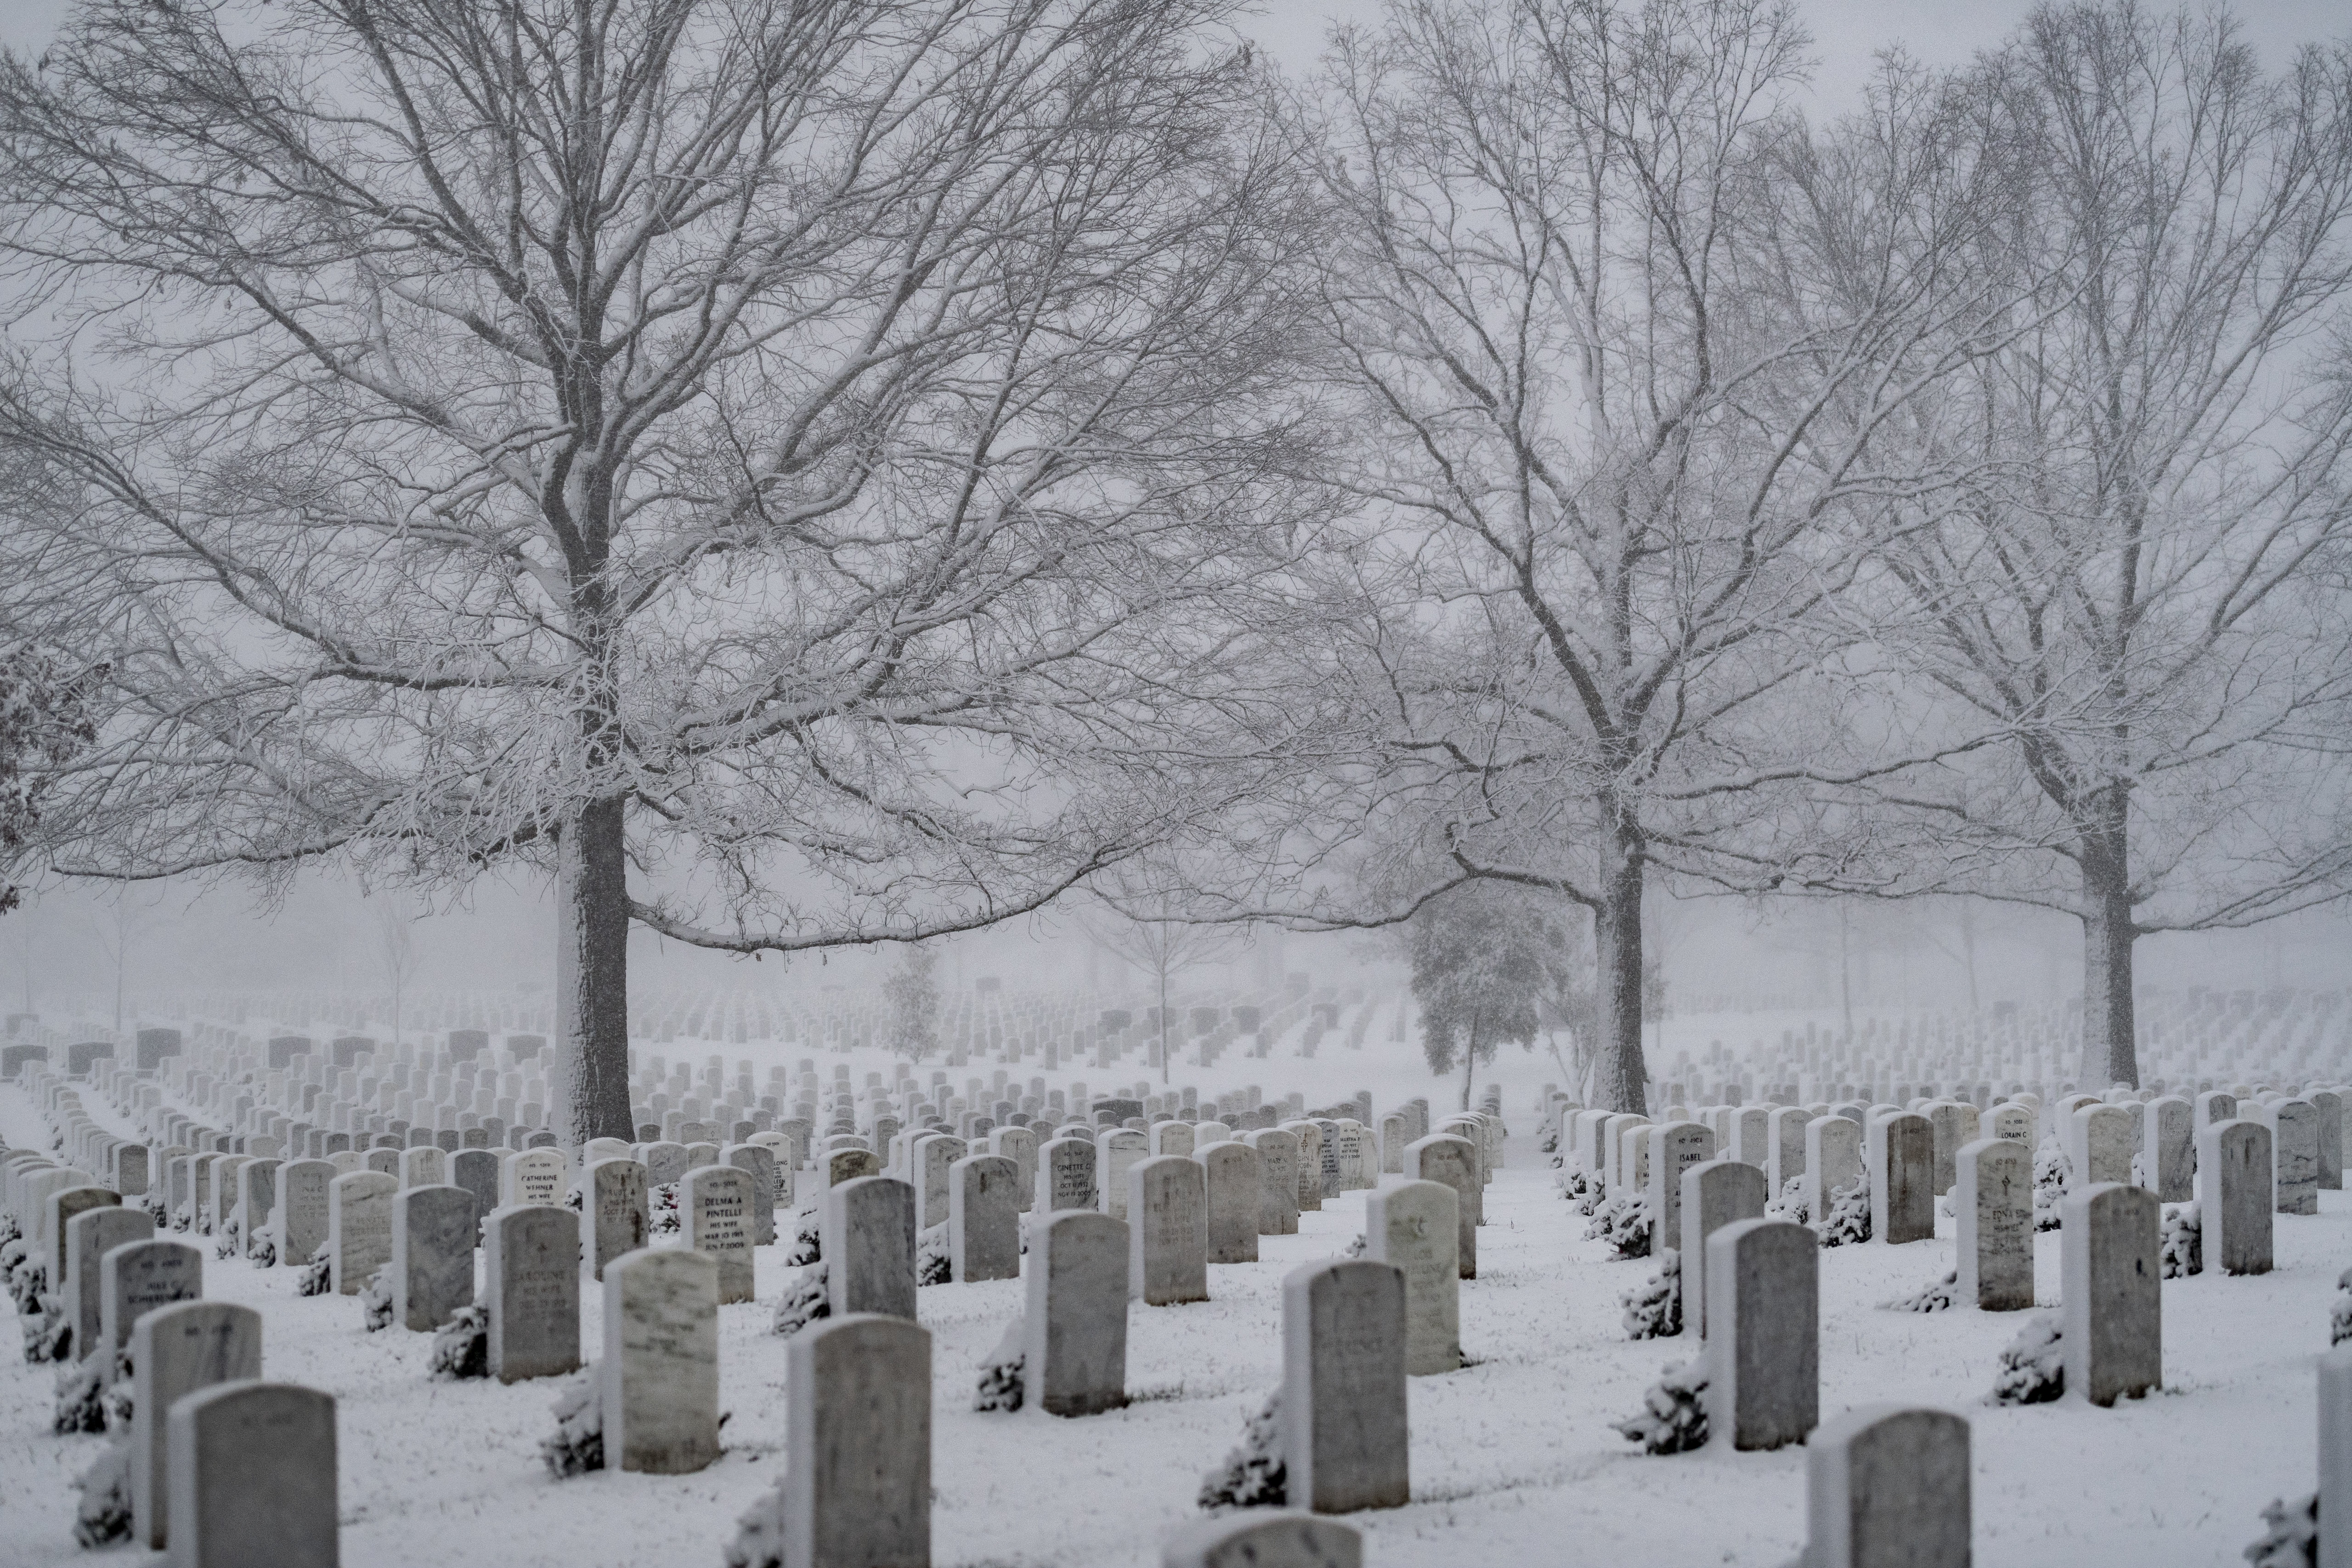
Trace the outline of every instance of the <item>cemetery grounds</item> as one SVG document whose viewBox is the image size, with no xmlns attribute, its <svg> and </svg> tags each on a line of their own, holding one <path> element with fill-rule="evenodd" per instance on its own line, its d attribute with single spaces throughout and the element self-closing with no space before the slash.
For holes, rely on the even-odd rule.
<svg viewBox="0 0 2352 1568">
<path fill-rule="evenodd" d="M 2262 1505 L 2314 1485 L 2315 1360 L 2328 1346 L 2330 1298 L 2352 1255 L 2352 1191 L 2323 1191 L 2316 1217 L 2278 1216 L 2275 1270 L 2258 1279 L 2203 1275 L 2163 1283 L 2163 1390 L 2147 1399 L 2000 1407 L 1989 1402 L 1998 1355 L 2031 1314 L 1893 1310 L 1953 1268 L 1954 1218 L 1940 1213 L 1933 1243 L 1845 1246 L 1821 1252 L 1821 1418 L 1881 1401 L 1941 1406 L 1971 1423 L 1976 1560 L 2007 1568 L 2230 1563 L 2260 1531 Z M 1476 1279 L 1461 1287 L 1462 1371 L 1410 1380 L 1412 1504 L 1350 1515 L 1373 1568 L 1525 1563 L 1568 1568 L 1645 1563 L 1781 1568 L 1805 1538 L 1805 1450 L 1645 1456 L 1612 1429 L 1690 1339 L 1627 1341 L 1619 1297 L 1649 1279 L 1651 1261 L 1613 1261 L 1559 1190 L 1534 1132 L 1539 1088 L 1560 1075 L 1549 1058 L 1508 1049 L 1478 1081 L 1501 1085 L 1510 1140 L 1486 1197 Z M 701 1473 L 672 1478 L 606 1470 L 555 1481 L 538 1455 L 560 1380 L 445 1382 L 426 1375 L 431 1334 L 363 1331 L 354 1298 L 296 1294 L 297 1269 L 205 1258 L 205 1295 L 262 1313 L 265 1375 L 329 1392 L 338 1403 L 342 1562 L 350 1568 L 427 1563 L 592 1568 L 719 1562 L 738 1517 L 774 1483 L 784 1459 L 786 1342 L 771 1331 L 775 1304 L 799 1272 L 784 1261 L 793 1226 L 779 1212 L 783 1245 L 757 1248 L 757 1300 L 719 1309 L 723 1458 Z M 1288 1268 L 1339 1254 L 1362 1231 L 1365 1193 L 1353 1191 L 1300 1216 L 1297 1236 L 1260 1237 L 1262 1262 L 1212 1266 L 1208 1303 L 1129 1310 L 1127 1409 L 1078 1419 L 971 1410 L 977 1371 L 1023 1303 L 1020 1280 L 923 1287 L 918 1310 L 934 1342 L 933 1562 L 942 1567 L 1155 1564 L 1166 1533 L 1200 1517 L 1195 1494 L 1281 1376 L 1280 1280 Z M 0 1376 L 0 1568 L 153 1556 L 133 1546 L 86 1553 L 72 1543 L 76 1479 L 108 1438 L 49 1435 L 55 1370 L 10 1358 Z M 1298 1089 L 1313 1105 L 1368 1088 L 1381 1110 L 1422 1094 L 1443 1114 L 1459 1086 L 1430 1079 L 1411 1047 L 1389 1042 L 1355 1052 L 1332 1043 L 1311 1061 L 1285 1051 L 1190 1070 L 1205 1095 L 1257 1082 L 1269 1099 Z M 1793 1013 L 1684 1017 L 1665 1025 L 1668 1052 L 1828 1019 Z M 806 1055 L 802 1045 L 679 1042 L 672 1057 L 750 1059 L 760 1073 Z M 45 1150 L 48 1131 L 21 1089 L 0 1085 L 0 1142 Z M 1045 1073 L 1053 1088 L 1081 1079 L 1098 1093 L 1139 1076 L 1131 1063 Z M 2037 1237 L 2037 1305 L 2058 1301 L 2060 1235 Z M 864 1077 L 897 1065 L 877 1048 L 820 1054 Z M 583 1291 L 583 1354 L 601 1344 L 601 1291 Z"/>
</svg>

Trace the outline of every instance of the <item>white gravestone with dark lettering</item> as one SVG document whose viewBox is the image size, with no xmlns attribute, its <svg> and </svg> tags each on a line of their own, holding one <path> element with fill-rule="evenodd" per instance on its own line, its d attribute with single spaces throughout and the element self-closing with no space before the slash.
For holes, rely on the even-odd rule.
<svg viewBox="0 0 2352 1568">
<path fill-rule="evenodd" d="M 1097 1152 L 1090 1138 L 1055 1137 L 1039 1148 L 1036 1170 L 1036 1193 L 1032 1213 L 1052 1214 L 1072 1209 L 1099 1209 L 1096 1183 Z"/>
<path fill-rule="evenodd" d="M 332 1293 L 355 1296 L 391 1258 L 393 1233 L 393 1199 L 399 1186 L 393 1178 L 373 1172 L 353 1172 L 336 1176 L 330 1184 L 329 1249 Z"/>
<path fill-rule="evenodd" d="M 2137 1397 L 2160 1385 L 2162 1363 L 2158 1203 L 2152 1192 L 2125 1184 L 2105 1182 L 2070 1192 L 2061 1205 L 2063 1340 L 2066 1392 L 2105 1407 L 2124 1395 Z"/>
<path fill-rule="evenodd" d="M 917 1243 L 914 1187 L 907 1182 L 886 1176 L 866 1176 L 830 1189 L 826 1194 L 821 1224 L 821 1250 L 826 1262 L 829 1305 L 833 1316 L 845 1317 L 856 1312 L 875 1312 L 910 1319 L 916 1318 Z"/>
<path fill-rule="evenodd" d="M 1808 1541 L 1801 1561 L 1810 1568 L 1968 1568 L 1973 1558 L 1969 1424 L 1960 1416 L 1940 1410 L 1881 1405 L 1854 1409 L 1822 1426 L 1807 1442 Z"/>
<path fill-rule="evenodd" d="M 1213 1264 L 1254 1263 L 1259 1260 L 1258 1231 L 1263 1189 L 1262 1160 L 1257 1151 L 1244 1142 L 1226 1139 L 1205 1146 L 1192 1157 L 1203 1169 L 1207 1234 L 1207 1262 Z"/>
<path fill-rule="evenodd" d="M 777 1163 L 772 1150 L 755 1143 L 731 1144 L 721 1150 L 721 1163 L 745 1172 L 751 1179 L 751 1190 L 752 1239 L 755 1246 L 772 1245 L 777 1238 L 774 1213 L 774 1196 L 777 1187 Z"/>
<path fill-rule="evenodd" d="M 755 1292 L 751 1197 L 753 1179 L 750 1173 L 730 1165 L 716 1164 L 691 1169 L 681 1184 L 680 1204 L 686 1246 L 712 1258 L 718 1266 L 718 1299 L 720 1305 L 751 1301 Z"/>
<path fill-rule="evenodd" d="M 1021 1246 L 1018 1170 L 1013 1161 L 999 1154 L 969 1154 L 950 1167 L 949 1241 L 948 1253 L 951 1280 L 961 1282 L 1017 1279 L 1020 1273 Z"/>
<path fill-rule="evenodd" d="M 2200 1132 L 2196 1181 L 2204 1266 L 2210 1272 L 2225 1275 L 2256 1275 L 2269 1273 L 2273 1264 L 2273 1221 L 2272 1132 L 2268 1126 L 2250 1119 L 2231 1119 L 2208 1126 Z"/>
<path fill-rule="evenodd" d="M 492 1212 L 483 1225 L 488 1373 L 502 1383 L 569 1373 L 580 1365 L 580 1228 L 575 1215 L 559 1205 L 510 1205 Z"/>
<path fill-rule="evenodd" d="M 1407 1400 L 1408 1311 L 1403 1275 L 1395 1266 L 1366 1259 L 1307 1265 L 1285 1276 L 1283 1315 L 1284 1365 L 1279 1419 L 1290 1503 L 1322 1514 L 1402 1506 L 1411 1501 Z"/>
<path fill-rule="evenodd" d="M 1129 1194 L 1129 1173 L 1138 1164 L 1149 1157 L 1147 1141 L 1142 1133 L 1129 1129 L 1106 1129 L 1096 1139 L 1097 1159 L 1097 1180 L 1103 1212 L 1117 1219 L 1127 1220 Z"/>
<path fill-rule="evenodd" d="M 1462 1367 L 1459 1317 L 1459 1198 L 1454 1188 L 1443 1183 L 1405 1179 L 1373 1190 L 1366 1198 L 1366 1258 L 1399 1268 L 1404 1277 L 1407 1328 L 1406 1371 L 1410 1376 L 1450 1373 Z"/>
<path fill-rule="evenodd" d="M 583 1174 L 583 1201 L 579 1218 L 583 1253 L 592 1279 L 602 1280 L 610 1263 L 646 1246 L 650 1227 L 648 1172 L 644 1163 L 632 1158 L 607 1158 L 589 1163 Z"/>
<path fill-rule="evenodd" d="M 1130 1238 L 1130 1291 L 1145 1306 L 1159 1306 L 1209 1300 L 1206 1268 L 1208 1231 L 1204 1172 L 1202 1164 L 1186 1156 L 1167 1155 L 1139 1160 L 1128 1173 L 1129 1191 L 1124 1208 Z"/>
<path fill-rule="evenodd" d="M 1260 1235 L 1297 1235 L 1298 1228 L 1297 1175 L 1298 1142 L 1296 1134 L 1276 1127 L 1249 1131 L 1244 1141 L 1260 1155 L 1261 1184 L 1258 1226 Z"/>
<path fill-rule="evenodd" d="M 110 1385 L 115 1376 L 116 1352 L 128 1345 L 138 1319 L 156 1308 L 203 1298 L 203 1256 L 200 1248 L 176 1239 L 162 1237 L 117 1247 L 101 1257 L 100 1268 L 100 1342 L 105 1357 L 101 1376 Z"/>
<path fill-rule="evenodd" d="M 788 1568 L 926 1568 L 931 1561 L 931 1345 L 929 1333 L 914 1322 L 890 1316 L 857 1315 L 818 1322 L 793 1338 L 786 1350 L 788 1363 L 782 1559 Z"/>
<path fill-rule="evenodd" d="M 1403 1152 L 1404 1177 L 1409 1180 L 1435 1180 L 1454 1188 L 1459 1205 L 1458 1266 L 1462 1279 L 1476 1279 L 1476 1227 L 1481 1213 L 1483 1197 L 1477 1177 L 1477 1160 L 1475 1147 L 1465 1139 L 1439 1132 L 1410 1143 Z"/>
<path fill-rule="evenodd" d="M 1719 1159 L 1692 1166 L 1682 1174 L 1681 1211 L 1681 1247 L 1677 1251 L 1685 1331 L 1702 1338 L 1706 1332 L 1706 1241 L 1716 1231 L 1727 1224 L 1763 1215 L 1769 1182 L 1760 1169 L 1746 1162 Z"/>
<path fill-rule="evenodd" d="M 1042 1217 L 1034 1225 L 1025 1277 L 1024 1331 L 1027 1397 L 1047 1414 L 1076 1417 L 1120 1407 L 1126 1403 L 1125 1373 L 1130 1265 L 1129 1225 L 1092 1211 L 1070 1210 Z"/>
<path fill-rule="evenodd" d="M 66 1272 L 59 1293 L 71 1331 L 69 1354 L 85 1362 L 103 1347 L 110 1364 L 112 1345 L 103 1340 L 103 1258 L 115 1248 L 150 1242 L 154 1238 L 153 1219 L 145 1210 L 108 1205 L 79 1214 L 66 1225 Z"/>
<path fill-rule="evenodd" d="M 718 1262 L 708 1255 L 685 1248 L 644 1248 L 615 1260 L 604 1269 L 604 1354 L 599 1366 L 606 1464 L 614 1469 L 657 1474 L 687 1474 L 703 1469 L 719 1456 Z"/>
<path fill-rule="evenodd" d="M 414 1331 L 432 1332 L 474 1301 L 475 1243 L 478 1224 L 474 1194 L 452 1184 L 407 1188 L 394 1195 L 392 1206 L 391 1276 L 394 1321 Z"/>
<path fill-rule="evenodd" d="M 154 1549 L 168 1545 L 167 1415 L 176 1401 L 203 1387 L 260 1376 L 262 1362 L 261 1318 L 253 1309 L 223 1302 L 191 1300 L 156 1308 L 141 1316 L 131 1331 L 133 1395 L 130 1463 L 134 1540 Z"/>
<path fill-rule="evenodd" d="M 171 1405 L 168 1419 L 169 1533 L 172 1568 L 333 1568 L 339 1554 L 338 1463 L 335 1400 L 324 1392 L 257 1378 L 203 1388 Z"/>
<path fill-rule="evenodd" d="M 1955 1211 L 1957 1219 L 1956 1300 L 1986 1310 L 2018 1310 L 2032 1308 L 2035 1300 L 2032 1153 L 2022 1143 L 1998 1138 L 1979 1140 L 1963 1146 L 1956 1162 Z"/>
<path fill-rule="evenodd" d="M 1770 1449 L 1802 1441 L 1818 1423 L 1819 1382 L 1817 1239 L 1811 1228 L 1784 1221 L 1759 1218 L 1725 1224 L 1706 1239 L 1706 1275 L 1708 1297 L 1706 1318 L 1711 1379 L 1705 1396 L 1712 1439 L 1741 1450 Z"/>
</svg>

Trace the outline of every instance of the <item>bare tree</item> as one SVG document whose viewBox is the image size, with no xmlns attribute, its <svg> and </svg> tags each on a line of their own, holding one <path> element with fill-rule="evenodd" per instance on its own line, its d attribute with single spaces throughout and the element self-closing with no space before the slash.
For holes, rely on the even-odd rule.
<svg viewBox="0 0 2352 1568">
<path fill-rule="evenodd" d="M 92 0 L 43 59 L 0 67 L 0 244 L 19 320 L 54 323 L 0 394 L 0 439 L 68 476 L 73 505 L 21 517 L 55 570 L 104 592 L 84 617 L 119 639 L 108 741 L 71 774 L 74 872 L 131 878 L 346 854 L 378 879 L 459 879 L 509 857 L 544 868 L 559 888 L 559 1121 L 567 1139 L 626 1133 L 626 941 L 632 921 L 695 944 L 752 954 L 968 930 L 1037 906 L 1231 795 L 1213 732 L 1280 722 L 1245 687 L 1253 639 L 1285 635 L 1278 574 L 1320 498 L 1298 484 L 1306 399 L 1286 370 L 1302 306 L 1288 279 L 1314 238 L 1310 168 L 1261 111 L 1265 83 L 1220 30 L 1227 0 L 307 0 L 194 5 Z M 69 363 L 102 346 L 115 357 L 87 376 Z"/>
<path fill-rule="evenodd" d="M 2002 101 L 2021 149 L 2011 216 L 1987 263 L 2018 269 L 2032 328 L 1978 362 L 1931 434 L 1988 459 L 1964 505 L 1896 507 L 1884 571 L 1861 584 L 1890 648 L 1923 678 L 1938 722 L 2003 737 L 1892 792 L 1912 816 L 1909 866 L 1885 888 L 1948 888 L 2063 910 L 2084 928 L 2084 1081 L 2137 1084 L 2132 946 L 2146 932 L 2245 926 L 2343 896 L 2352 874 L 2352 833 L 2340 764 L 2352 732 L 2352 605 L 2326 573 L 2352 538 L 2352 47 L 2305 50 L 2278 77 L 2263 77 L 2227 14 L 2165 14 L 2114 1 L 2042 9 L 1980 73 L 1984 97 Z"/>
<path fill-rule="evenodd" d="M 132 888 L 116 887 L 106 897 L 104 917 L 89 919 L 87 926 L 108 962 L 112 974 L 112 1031 L 119 1037 L 122 1034 L 126 1015 L 127 974 L 139 938 L 146 931 L 154 906 L 136 903 Z"/>
<path fill-rule="evenodd" d="M 1811 813 L 1789 787 L 1866 773 L 1838 715 L 1848 630 L 1825 611 L 1861 560 L 1845 523 L 1850 497 L 1937 490 L 1957 475 L 1880 461 L 1880 435 L 1920 391 L 1949 374 L 1993 311 L 1954 261 L 1987 204 L 1976 121 L 1916 74 L 1891 69 L 1866 116 L 1832 135 L 1814 135 L 1783 110 L 1801 79 L 1805 38 L 1786 5 L 1756 0 L 1671 0 L 1638 7 L 1605 0 L 1399 0 L 1381 32 L 1340 37 L 1330 118 L 1349 236 L 1329 270 L 1330 316 L 1364 439 L 1344 480 L 1370 525 L 1347 567 L 1393 608 L 1344 654 L 1376 719 L 1367 871 L 1390 901 L 1478 878 L 1552 889 L 1591 913 L 1596 936 L 1601 1051 L 1594 1102 L 1635 1110 L 1644 1106 L 1643 901 L 1648 882 L 1676 874 L 1769 887 Z"/>
<path fill-rule="evenodd" d="M 415 924 L 418 915 L 406 897 L 397 891 L 384 891 L 368 900 L 376 930 L 379 960 L 392 994 L 394 1038 L 396 1043 L 403 1035 L 404 992 L 421 966 L 422 959 L 415 947 Z"/>
<path fill-rule="evenodd" d="M 1088 921 L 1087 931 L 1092 942 L 1141 971 L 1156 988 L 1159 1038 L 1157 1051 L 1163 1084 L 1170 1081 L 1173 1046 L 1171 1036 L 1171 987 L 1173 977 L 1199 964 L 1225 961 L 1247 943 L 1246 931 L 1234 926 L 1167 918 L 1134 918 L 1112 911 Z"/>
</svg>

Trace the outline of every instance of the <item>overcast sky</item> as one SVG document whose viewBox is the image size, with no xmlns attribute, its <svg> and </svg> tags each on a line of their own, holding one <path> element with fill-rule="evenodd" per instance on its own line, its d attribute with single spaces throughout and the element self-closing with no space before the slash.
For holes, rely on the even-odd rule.
<svg viewBox="0 0 2352 1568">
<path fill-rule="evenodd" d="M 1878 50 L 1899 44 L 1930 64 L 1954 63 L 1998 39 L 2032 8 L 2032 0 L 1803 0 L 1799 8 L 1816 40 L 1817 86 L 1822 109 L 1833 111 L 1849 106 L 1852 89 Z M 1377 19 L 1381 0 L 1268 0 L 1248 28 L 1286 68 L 1298 72 L 1312 67 L 1333 22 Z M 2267 67 L 2277 67 L 2297 43 L 2352 36 L 2352 8 L 2342 0 L 2248 0 L 2235 8 Z M 45 45 L 73 0 L 0 0 L 0 44 L 30 50 Z"/>
<path fill-rule="evenodd" d="M 1816 89 L 1823 110 L 1836 111 L 1853 105 L 1853 86 L 1863 79 L 1878 51 L 1899 45 L 1931 66 L 1958 63 L 2000 38 L 2032 9 L 2032 0 L 1799 0 L 1798 10 L 1815 39 Z M 2352 7 L 2343 0 L 2249 0 L 2234 7 L 2266 67 L 2275 68 L 2301 43 L 2352 37 Z M 1333 22 L 1377 20 L 1382 0 L 1271 0 L 1253 29 L 1286 67 L 1298 71 L 1311 67 L 1322 47 L 1324 36 Z"/>
<path fill-rule="evenodd" d="M 205 900 L 205 920 L 185 920 L 194 889 L 155 889 L 157 932 L 139 944 L 146 951 L 132 984 L 161 983 L 166 974 L 202 973 L 218 984 L 252 984 L 297 970 L 320 984 L 365 984 L 373 971 L 372 928 L 353 900 L 319 888 L 319 879 L 304 878 L 304 890 L 277 919 L 237 917 L 238 898 Z M 1801 9 L 1816 40 L 1818 112 L 1844 110 L 1876 51 L 1899 43 L 1929 64 L 1952 64 L 1997 41 L 2030 10 L 2032 0 L 1803 0 Z M 427 984 L 480 984 L 542 969 L 549 943 L 538 910 L 540 890 L 491 879 L 472 890 L 472 911 L 431 922 Z M 2346 922 L 2319 917 L 2238 937 L 2162 939 L 2168 961 L 2210 967 L 2212 975 L 2180 969 L 2174 976 L 2249 984 L 2295 977 L 2321 983 L 2340 965 Z M 35 972 L 55 967 L 58 984 L 98 984 L 94 921 L 102 918 L 85 889 L 53 895 L 7 926 L 5 960 L 22 955 L 28 990 Z M 1270 0 L 1247 29 L 1290 71 L 1311 69 L 1333 22 L 1377 20 L 1381 0 Z M 2352 33 L 2352 7 L 2344 0 L 2247 0 L 2238 12 L 2268 68 L 2279 65 L 2295 44 Z M 0 0 L 0 46 L 35 51 L 45 46 L 73 0 Z M 2009 910 L 2001 926 L 2051 939 L 2051 973 L 2027 977 L 2057 992 L 2070 983 L 2074 937 L 2055 921 Z M 1039 933 L 1037 922 L 1016 922 L 1007 931 L 967 942 L 974 963 L 986 967 L 989 949 L 1010 950 Z M 673 954 L 678 974 L 718 975 L 721 960 L 698 964 Z M 813 960 L 794 973 L 821 984 L 830 973 Z M 2143 943 L 2143 973 L 2158 967 L 2158 948 Z M 854 954 L 843 973 L 868 967 Z"/>
<path fill-rule="evenodd" d="M 1953 63 L 1997 39 L 2031 9 L 2031 0 L 1807 0 L 1799 7 L 1817 42 L 1818 82 L 1825 108 L 1844 108 L 1850 85 L 1866 70 L 1875 51 L 1898 43 L 1931 64 Z M 1298 71 L 1312 66 L 1328 26 L 1335 21 L 1375 19 L 1381 0 L 1269 0 L 1250 29 L 1286 66 Z M 2352 34 L 2352 9 L 2342 0 L 2249 0 L 2236 8 L 2268 67 L 2279 64 L 2296 43 Z M 72 0 L 0 0 L 0 44 L 35 49 L 47 42 Z"/>
</svg>

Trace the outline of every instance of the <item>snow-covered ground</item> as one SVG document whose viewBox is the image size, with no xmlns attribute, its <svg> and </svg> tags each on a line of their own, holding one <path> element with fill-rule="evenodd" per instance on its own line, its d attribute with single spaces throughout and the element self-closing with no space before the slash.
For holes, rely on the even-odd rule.
<svg viewBox="0 0 2352 1568">
<path fill-rule="evenodd" d="M 1951 1220 L 1934 1244 L 1837 1248 L 1822 1255 L 1822 1415 L 1882 1401 L 1931 1403 L 1963 1412 L 1973 1423 L 1977 1557 L 2010 1568 L 2225 1563 L 2259 1533 L 2262 1504 L 2313 1487 L 2315 1358 L 2326 1347 L 2333 1282 L 2352 1258 L 2352 1193 L 2323 1193 L 2317 1218 L 2279 1218 L 2277 1272 L 2258 1279 L 2199 1278 L 2165 1283 L 2165 1392 L 2105 1411 L 2075 1402 L 2014 1409 L 1986 1405 L 1998 1355 L 2025 1315 L 1899 1313 L 1882 1307 L 1951 1267 Z M 1479 1279 L 1463 1285 L 1463 1340 L 1475 1365 L 1412 1383 L 1412 1505 L 1359 1517 L 1370 1565 L 1727 1563 L 1779 1568 L 1801 1544 L 1804 1452 L 1643 1457 L 1611 1429 L 1687 1341 L 1625 1341 L 1617 1296 L 1647 1277 L 1648 1263 L 1607 1262 L 1524 1134 L 1488 1193 Z M 207 1260 L 206 1294 L 262 1310 L 267 1375 L 322 1388 L 339 1398 L 342 1559 L 347 1565 L 718 1563 L 737 1516 L 774 1479 L 785 1457 L 785 1342 L 768 1332 L 772 1306 L 793 1273 L 772 1247 L 759 1257 L 759 1302 L 720 1310 L 725 1458 L 684 1479 L 603 1473 L 556 1482 L 537 1458 L 557 1384 L 436 1384 L 425 1373 L 429 1335 L 363 1331 L 354 1299 L 297 1297 L 294 1271 Z M 1199 1479 L 1240 1437 L 1245 1417 L 1278 1379 L 1280 1276 L 1339 1250 L 1362 1228 L 1360 1193 L 1304 1217 L 1298 1237 L 1265 1238 L 1261 1264 L 1213 1268 L 1209 1304 L 1131 1310 L 1128 1410 L 1078 1420 L 971 1411 L 976 1370 L 1021 1300 L 1017 1282 L 925 1288 L 919 1311 L 934 1336 L 934 1563 L 951 1564 L 1155 1564 L 1163 1534 L 1192 1517 Z M 89 1562 L 71 1542 L 74 1479 L 105 1438 L 48 1435 L 53 1371 L 8 1359 L 0 1385 L 0 1565 Z M 32 1143 L 39 1122 L 19 1093 L 0 1089 L 0 1138 Z M 2043 1304 L 2056 1299 L 2059 1237 L 2042 1237 L 2037 1259 Z M 583 1343 L 599 1344 L 601 1314 L 592 1295 Z"/>
</svg>

